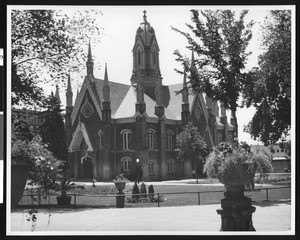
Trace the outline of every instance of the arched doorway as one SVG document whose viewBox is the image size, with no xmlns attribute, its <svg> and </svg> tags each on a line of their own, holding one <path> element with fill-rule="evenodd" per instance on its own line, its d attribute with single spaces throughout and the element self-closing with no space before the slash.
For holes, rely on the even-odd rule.
<svg viewBox="0 0 300 240">
<path fill-rule="evenodd" d="M 89 156 L 87 156 L 83 158 L 83 178 L 86 179 L 93 179 L 93 158 Z"/>
</svg>

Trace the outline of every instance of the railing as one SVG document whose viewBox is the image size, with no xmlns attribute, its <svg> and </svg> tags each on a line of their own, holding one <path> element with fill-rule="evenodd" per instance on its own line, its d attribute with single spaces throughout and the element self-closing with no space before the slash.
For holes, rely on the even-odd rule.
<svg viewBox="0 0 300 240">
<path fill-rule="evenodd" d="M 124 194 L 125 198 L 125 206 L 136 207 L 154 207 L 157 203 L 157 207 L 166 206 L 180 206 L 195 205 L 218 204 L 223 197 L 224 190 L 217 190 L 213 191 L 182 192 L 166 192 L 154 193 L 150 199 L 144 199 L 145 201 L 140 204 L 131 201 L 133 196 L 142 194 Z M 66 194 L 72 197 L 72 201 L 70 207 L 115 207 L 116 205 L 115 194 L 95 195 L 79 194 L 73 193 L 75 194 Z M 281 186 L 279 187 L 275 187 L 257 188 L 252 191 L 245 191 L 245 196 L 252 198 L 252 201 L 259 202 L 277 200 L 284 198 L 285 199 L 290 199 L 291 195 L 290 186 Z M 19 203 L 19 207 L 27 207 L 31 206 L 38 207 L 57 206 L 55 198 L 60 195 L 56 194 L 48 194 L 43 196 L 42 194 L 25 194 Z"/>
</svg>

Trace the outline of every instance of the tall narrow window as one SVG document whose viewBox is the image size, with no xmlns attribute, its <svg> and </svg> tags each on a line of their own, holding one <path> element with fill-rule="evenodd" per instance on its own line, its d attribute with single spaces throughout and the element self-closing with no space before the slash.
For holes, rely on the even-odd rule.
<svg viewBox="0 0 300 240">
<path fill-rule="evenodd" d="M 154 149 L 154 139 L 155 131 L 153 129 L 149 129 L 147 132 L 148 138 L 148 148 L 150 149 Z"/>
<path fill-rule="evenodd" d="M 155 170 L 155 162 L 154 161 L 150 161 L 148 165 L 148 173 L 150 174 L 154 174 Z"/>
<path fill-rule="evenodd" d="M 123 144 L 123 150 L 129 150 L 130 148 L 131 135 L 131 131 L 127 129 L 126 129 L 121 132 L 122 136 Z"/>
<path fill-rule="evenodd" d="M 124 158 L 121 160 L 123 163 L 123 168 L 125 172 L 130 172 L 131 168 L 131 162 L 132 162 L 131 158 Z"/>
<path fill-rule="evenodd" d="M 168 131 L 167 134 L 167 148 L 168 150 L 172 150 L 173 148 L 173 140 L 172 142 L 173 138 L 173 132 L 172 131 Z"/>
<path fill-rule="evenodd" d="M 138 65 L 142 64 L 141 63 L 141 54 L 139 50 L 138 52 Z"/>
<path fill-rule="evenodd" d="M 167 171 L 168 169 L 169 174 L 170 173 L 174 172 L 174 161 L 173 160 L 169 160 L 167 164 L 168 166 Z"/>
<path fill-rule="evenodd" d="M 102 130 L 99 130 L 98 134 L 99 138 L 99 148 L 102 149 L 103 147 L 103 134 Z"/>
<path fill-rule="evenodd" d="M 153 64 L 156 65 L 156 55 L 157 57 L 155 50 L 153 53 Z"/>
</svg>

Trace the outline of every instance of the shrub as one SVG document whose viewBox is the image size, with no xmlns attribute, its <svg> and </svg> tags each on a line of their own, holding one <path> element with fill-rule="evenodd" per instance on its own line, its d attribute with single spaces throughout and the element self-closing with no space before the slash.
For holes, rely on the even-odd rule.
<svg viewBox="0 0 300 240">
<path fill-rule="evenodd" d="M 155 198 L 154 197 L 154 189 L 153 185 L 150 185 L 148 189 L 148 197 L 151 199 Z"/>
<path fill-rule="evenodd" d="M 142 198 L 146 198 L 147 196 L 146 184 L 143 182 L 142 181 L 141 188 L 141 196 Z"/>
<path fill-rule="evenodd" d="M 132 198 L 139 199 L 140 195 L 139 196 L 140 192 L 139 187 L 138 186 L 136 182 L 135 182 L 133 187 L 132 194 Z"/>
</svg>

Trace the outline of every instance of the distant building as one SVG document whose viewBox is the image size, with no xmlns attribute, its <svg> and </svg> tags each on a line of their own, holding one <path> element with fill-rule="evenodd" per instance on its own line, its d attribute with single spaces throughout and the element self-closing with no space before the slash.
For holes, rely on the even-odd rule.
<svg viewBox="0 0 300 240">
<path fill-rule="evenodd" d="M 291 160 L 287 153 L 286 154 L 285 149 L 282 148 L 278 145 L 267 146 L 259 145 L 252 145 L 251 147 L 254 152 L 258 152 L 260 151 L 266 153 L 269 157 L 270 159 L 275 172 L 279 172 L 290 171 L 291 167 Z"/>
<path fill-rule="evenodd" d="M 182 84 L 163 85 L 159 61 L 159 48 L 154 29 L 147 20 L 146 12 L 144 12 L 143 21 L 137 29 L 133 49 L 133 66 L 131 79 L 127 79 L 130 85 L 109 81 L 107 66 L 105 65 L 104 79 L 95 78 L 93 72 L 93 62 L 90 44 L 86 65 L 87 73 L 79 93 L 74 103 L 70 74 L 66 92 L 66 112 L 65 119 L 68 145 L 71 152 L 72 176 L 76 179 L 93 179 L 108 181 L 122 172 L 129 173 L 138 163 L 142 168 L 144 181 L 168 179 L 190 178 L 192 171 L 203 169 L 203 163 L 182 162 L 177 160 L 176 141 L 176 135 L 181 132 L 184 126 L 191 121 L 196 125 L 208 146 L 212 147 L 224 141 L 233 141 L 236 125 L 232 117 L 227 120 L 226 109 L 217 102 L 198 93 L 190 93 L 186 90 L 180 91 L 187 85 L 185 75 Z M 194 57 L 192 52 L 192 66 L 195 66 Z M 135 160 L 139 158 L 139 163 Z"/>
<path fill-rule="evenodd" d="M 44 115 L 42 111 L 31 110 L 25 109 L 19 109 L 13 108 L 11 113 L 21 120 L 25 121 L 24 122 L 28 123 L 29 127 L 30 130 L 33 135 L 39 134 L 40 130 L 41 127 L 45 120 L 44 119 Z"/>
</svg>

